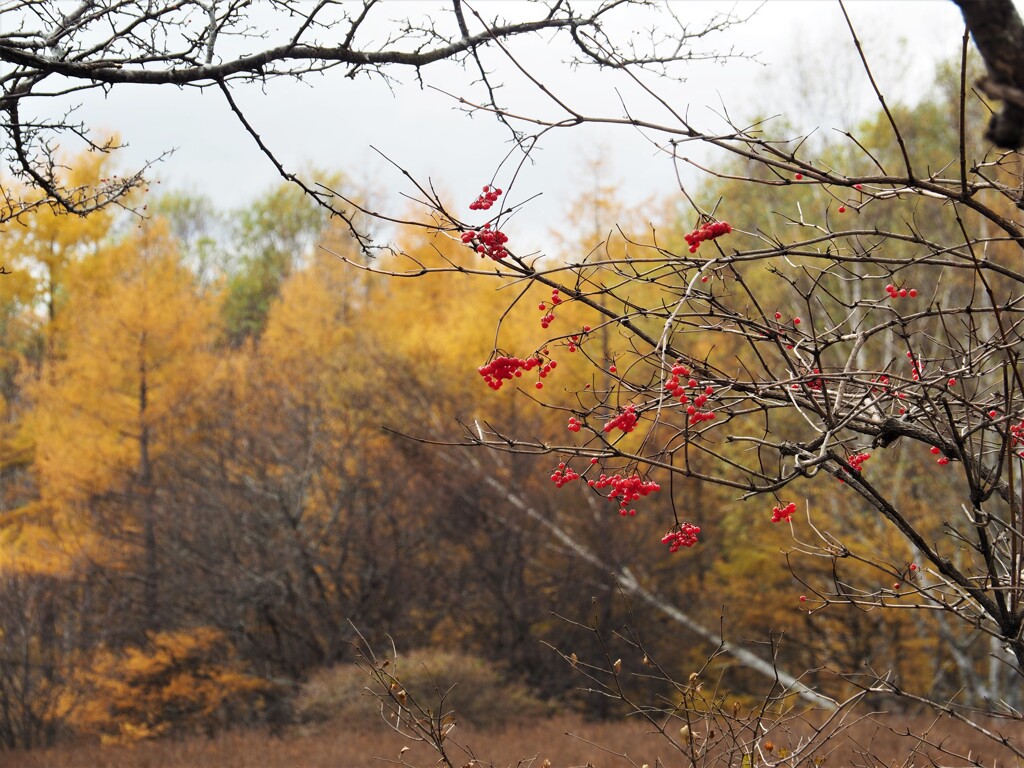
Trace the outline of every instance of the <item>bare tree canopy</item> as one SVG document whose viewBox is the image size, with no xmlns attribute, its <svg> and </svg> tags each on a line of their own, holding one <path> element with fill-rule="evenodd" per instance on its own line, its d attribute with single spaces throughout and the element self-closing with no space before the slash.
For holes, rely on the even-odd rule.
<svg viewBox="0 0 1024 768">
<path fill-rule="evenodd" d="M 334 70 L 348 78 L 377 77 L 387 83 L 395 69 L 413 70 L 420 79 L 426 67 L 441 61 L 455 61 L 479 73 L 479 83 L 492 102 L 499 83 L 493 82 L 480 52 L 507 44 L 515 38 L 543 33 L 565 39 L 566 56 L 575 64 L 664 68 L 673 63 L 702 57 L 690 44 L 734 21 L 729 15 L 717 16 L 693 29 L 682 23 L 636 40 L 622 33 L 624 25 L 616 23 L 623 9 L 647 3 L 613 0 L 578 7 L 562 2 L 504 6 L 497 12 L 455 0 L 438 7 L 405 8 L 407 17 L 395 19 L 396 6 L 373 0 L 361 2 L 282 0 L 255 3 L 250 0 L 153 2 L 149 0 L 87 0 L 77 3 L 23 1 L 7 3 L 0 10 L 0 108 L 5 114 L 3 151 L 8 169 L 26 185 L 44 191 L 50 200 L 72 213 L 85 213 L 116 201 L 142 182 L 138 173 L 95 190 L 66 189 L 55 172 L 57 147 L 79 142 L 105 151 L 116 148 L 110 143 L 95 142 L 88 128 L 74 119 L 75 97 L 88 90 L 108 90 L 122 84 L 159 85 L 220 89 L 247 130 L 260 142 L 230 95 L 235 86 L 283 77 L 300 79 Z M 0 221 L 19 214 L 29 203 L 9 195 Z M 515 20 L 499 15 L 512 12 Z"/>
<path fill-rule="evenodd" d="M 248 132 L 260 140 L 231 96 L 232 88 L 243 83 L 265 83 L 272 78 L 304 78 L 337 69 L 347 78 L 377 77 L 386 82 L 398 70 L 412 70 L 420 78 L 425 68 L 442 61 L 458 61 L 478 73 L 485 96 L 474 101 L 494 106 L 499 84 L 480 56 L 486 48 L 500 48 L 520 36 L 542 34 L 564 39 L 565 54 L 571 63 L 621 68 L 655 68 L 664 73 L 671 64 L 722 55 L 694 50 L 704 37 L 737 21 L 726 13 L 697 24 L 679 18 L 669 8 L 655 33 L 623 33 L 622 11 L 648 3 L 637 0 L 611 0 L 579 8 L 563 1 L 503 7 L 500 12 L 454 0 L 429 13 L 394 19 L 393 7 L 377 0 L 301 2 L 292 0 L 154 3 L 149 0 L 86 0 L 76 3 L 15 1 L 0 9 L 0 108 L 5 114 L 3 152 L 8 171 L 28 186 L 46 194 L 33 202 L 6 189 L 2 221 L 46 200 L 74 213 L 85 213 L 118 201 L 143 182 L 141 173 L 131 173 L 93 189 L 68 189 L 55 172 L 57 147 L 82 142 L 105 151 L 117 148 L 108 139 L 97 139 L 75 117 L 75 97 L 85 90 L 108 90 L 127 83 L 220 89 Z M 1024 29 L 1011 0 L 957 0 L 991 74 L 980 85 L 988 95 L 1005 101 L 1004 109 L 993 118 L 987 136 L 1001 148 L 1018 148 L 1024 136 Z M 269 156 L 273 149 L 259 144 Z"/>
</svg>

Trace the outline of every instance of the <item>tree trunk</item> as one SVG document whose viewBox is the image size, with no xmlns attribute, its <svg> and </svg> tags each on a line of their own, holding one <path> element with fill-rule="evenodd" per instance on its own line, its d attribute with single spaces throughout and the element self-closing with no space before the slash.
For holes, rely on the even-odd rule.
<svg viewBox="0 0 1024 768">
<path fill-rule="evenodd" d="M 660 612 L 674 622 L 684 627 L 707 641 L 710 645 L 720 647 L 742 666 L 774 681 L 797 694 L 803 701 L 826 710 L 834 710 L 838 706 L 834 700 L 811 689 L 798 679 L 746 649 L 728 645 L 718 633 L 702 625 L 666 598 L 645 588 L 628 567 L 615 568 L 584 546 L 574 537 L 528 503 L 491 474 L 479 472 L 484 482 L 504 497 L 510 506 L 543 525 L 572 555 L 602 571 L 613 573 L 623 592 L 638 598 Z M 470 464 L 479 470 L 479 464 L 471 459 Z"/>
<path fill-rule="evenodd" d="M 1024 26 L 1012 0 L 954 0 L 961 10 L 966 24 L 985 63 L 989 76 L 978 85 L 987 96 L 1004 101 L 1003 110 L 992 117 L 985 136 L 1000 148 L 1015 150 L 1024 145 Z"/>
<path fill-rule="evenodd" d="M 156 631 L 160 629 L 156 529 L 152 465 L 150 455 L 150 431 L 147 421 L 148 391 L 143 339 L 139 353 L 139 421 L 140 425 L 139 440 L 139 482 L 142 502 L 143 552 L 143 593 L 145 625 L 147 630 Z"/>
</svg>

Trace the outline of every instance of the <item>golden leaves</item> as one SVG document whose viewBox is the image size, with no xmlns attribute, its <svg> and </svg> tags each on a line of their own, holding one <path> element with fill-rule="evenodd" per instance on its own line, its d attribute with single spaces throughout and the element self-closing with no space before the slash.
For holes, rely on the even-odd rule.
<svg viewBox="0 0 1024 768">
<path fill-rule="evenodd" d="M 145 647 L 129 647 L 121 653 L 101 648 L 82 661 L 74 680 L 76 693 L 68 704 L 69 719 L 77 729 L 101 734 L 107 742 L 130 742 L 153 738 L 174 731 L 202 724 L 224 706 L 252 705 L 270 690 L 266 681 L 249 674 L 235 656 L 233 648 L 223 633 L 210 627 L 199 627 L 194 629 L 151 634 Z"/>
</svg>

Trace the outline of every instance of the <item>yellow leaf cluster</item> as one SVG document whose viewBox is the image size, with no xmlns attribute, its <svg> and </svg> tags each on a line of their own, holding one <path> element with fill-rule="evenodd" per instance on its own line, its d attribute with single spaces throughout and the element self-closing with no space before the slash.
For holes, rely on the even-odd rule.
<svg viewBox="0 0 1024 768">
<path fill-rule="evenodd" d="M 81 664 L 65 704 L 72 726 L 82 732 L 100 734 L 106 742 L 128 742 L 151 738 L 168 733 L 199 729 L 208 721 L 216 721 L 221 711 L 248 706 L 270 690 L 267 682 L 247 672 L 237 659 L 233 648 L 223 633 L 211 627 L 198 627 L 193 629 L 151 633 L 145 645 L 116 651 L 101 648 Z"/>
<path fill-rule="evenodd" d="M 158 221 L 117 247 L 100 253 L 75 268 L 76 284 L 61 324 L 67 347 L 62 357 L 47 362 L 42 377 L 29 391 L 38 406 L 32 425 L 36 443 L 36 467 L 45 498 L 57 504 L 98 494 L 118 485 L 139 462 L 141 442 L 145 437 L 152 460 L 187 433 L 187 414 L 191 405 L 202 396 L 212 364 L 212 308 L 198 298 L 191 275 L 179 264 L 173 241 Z"/>
</svg>

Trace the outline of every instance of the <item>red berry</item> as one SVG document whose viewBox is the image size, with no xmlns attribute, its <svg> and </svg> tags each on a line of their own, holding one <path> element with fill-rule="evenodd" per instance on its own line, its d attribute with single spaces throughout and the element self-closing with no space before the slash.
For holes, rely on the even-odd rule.
<svg viewBox="0 0 1024 768">
<path fill-rule="evenodd" d="M 844 206 L 839 206 L 837 210 L 841 214 L 846 212 L 846 207 Z"/>
<path fill-rule="evenodd" d="M 804 178 L 802 174 L 803 173 L 796 173 L 794 178 L 797 180 L 801 180 Z"/>
<path fill-rule="evenodd" d="M 610 373 L 616 373 L 618 368 L 614 365 L 610 365 L 608 369 Z"/>
</svg>

